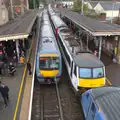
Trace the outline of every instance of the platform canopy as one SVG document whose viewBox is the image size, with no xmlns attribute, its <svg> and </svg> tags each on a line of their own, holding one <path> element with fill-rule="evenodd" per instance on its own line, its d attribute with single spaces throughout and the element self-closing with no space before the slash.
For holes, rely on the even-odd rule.
<svg viewBox="0 0 120 120">
<path fill-rule="evenodd" d="M 110 24 L 101 22 L 101 21 L 87 17 L 83 15 L 78 14 L 80 13 L 73 12 L 70 10 L 63 8 L 62 9 L 58 9 L 62 14 L 62 15 L 66 17 L 72 21 L 77 25 L 84 29 L 84 30 L 88 32 L 94 36 L 114 36 L 118 35 L 119 37 L 120 33 L 120 26 L 118 25 Z"/>
<path fill-rule="evenodd" d="M 19 39 L 23 39 L 28 37 L 30 33 L 34 23 L 36 19 L 37 13 L 38 12 L 37 10 L 35 11 L 31 10 L 27 12 L 23 15 L 18 17 L 17 17 L 13 20 L 2 26 L 0 26 L 0 41 L 14 40 Z"/>
</svg>

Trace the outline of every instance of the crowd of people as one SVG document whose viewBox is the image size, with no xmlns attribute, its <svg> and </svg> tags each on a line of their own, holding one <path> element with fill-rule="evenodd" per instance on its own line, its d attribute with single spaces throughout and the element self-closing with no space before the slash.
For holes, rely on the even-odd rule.
<svg viewBox="0 0 120 120">
<path fill-rule="evenodd" d="M 12 68 L 10 67 L 14 65 L 15 67 L 20 60 L 22 60 L 20 61 L 24 62 L 25 54 L 26 51 L 25 50 L 23 46 L 23 44 L 20 40 L 19 43 L 19 45 L 18 46 L 20 59 L 19 61 L 17 55 L 18 54 L 16 50 L 16 45 L 14 41 L 6 41 L 8 42 L 4 41 L 2 42 L 0 42 L 0 77 L 2 74 L 2 70 L 6 68 L 7 68 L 10 70 L 12 69 L 9 69 L 10 68 Z"/>
</svg>

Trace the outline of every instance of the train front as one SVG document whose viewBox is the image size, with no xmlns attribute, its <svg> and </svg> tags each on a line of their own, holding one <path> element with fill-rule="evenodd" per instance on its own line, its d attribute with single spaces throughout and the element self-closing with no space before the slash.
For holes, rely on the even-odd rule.
<svg viewBox="0 0 120 120">
<path fill-rule="evenodd" d="M 91 88 L 93 88 L 105 86 L 106 82 L 105 77 L 106 76 L 105 73 L 105 67 L 103 63 L 95 56 L 91 54 L 85 53 L 84 54 L 80 56 L 83 58 L 80 58 L 79 63 L 80 63 L 78 69 L 78 89 L 83 92 Z"/>
<path fill-rule="evenodd" d="M 45 84 L 54 84 L 54 83 L 59 81 L 60 80 L 61 72 L 61 56 L 59 54 L 55 53 L 50 53 L 52 54 L 40 54 L 39 58 L 38 62 L 39 60 L 39 63 L 37 67 L 38 67 L 39 71 L 37 73 L 37 77 L 39 82 Z"/>
</svg>

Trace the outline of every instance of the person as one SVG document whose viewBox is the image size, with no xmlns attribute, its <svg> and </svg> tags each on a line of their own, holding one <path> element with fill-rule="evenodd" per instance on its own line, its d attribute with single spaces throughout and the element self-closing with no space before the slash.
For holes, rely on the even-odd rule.
<svg viewBox="0 0 120 120">
<path fill-rule="evenodd" d="M 24 63 L 25 60 L 23 56 L 20 57 L 20 62 L 21 64 Z"/>
<path fill-rule="evenodd" d="M 29 60 L 27 63 L 27 68 L 29 72 L 29 76 L 30 75 L 32 74 L 31 69 L 31 65 Z"/>
<path fill-rule="evenodd" d="M 94 53 L 94 55 L 98 56 L 97 55 L 97 50 L 95 48 Z"/>
<path fill-rule="evenodd" d="M 111 60 L 115 59 L 114 58 L 114 50 L 113 48 L 111 56 Z"/>
<path fill-rule="evenodd" d="M 5 106 L 5 107 L 9 104 L 7 103 L 9 100 L 9 90 L 8 86 L 4 84 L 0 81 L 0 92 L 3 98 Z"/>
<path fill-rule="evenodd" d="M 0 66 L 0 79 L 2 76 L 2 70 Z"/>
<path fill-rule="evenodd" d="M 8 67 L 9 73 L 10 74 L 13 76 L 14 76 L 14 71 L 15 73 L 16 69 L 12 62 L 11 61 Z"/>
</svg>

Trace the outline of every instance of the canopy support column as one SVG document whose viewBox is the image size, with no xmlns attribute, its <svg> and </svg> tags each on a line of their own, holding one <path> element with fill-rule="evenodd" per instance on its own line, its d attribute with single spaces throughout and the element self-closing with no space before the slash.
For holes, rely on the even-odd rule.
<svg viewBox="0 0 120 120">
<path fill-rule="evenodd" d="M 19 40 L 16 40 L 16 48 L 17 54 L 18 62 L 19 64 Z"/>
<path fill-rule="evenodd" d="M 118 38 L 118 42 L 117 51 L 117 63 L 120 64 L 120 35 Z"/>
<path fill-rule="evenodd" d="M 86 40 L 87 46 L 87 51 L 89 48 L 88 47 L 88 43 L 89 35 L 87 33 L 87 42 Z"/>
<path fill-rule="evenodd" d="M 101 58 L 101 54 L 102 44 L 102 36 L 100 36 L 99 39 L 99 55 L 98 53 L 99 60 Z"/>
</svg>

